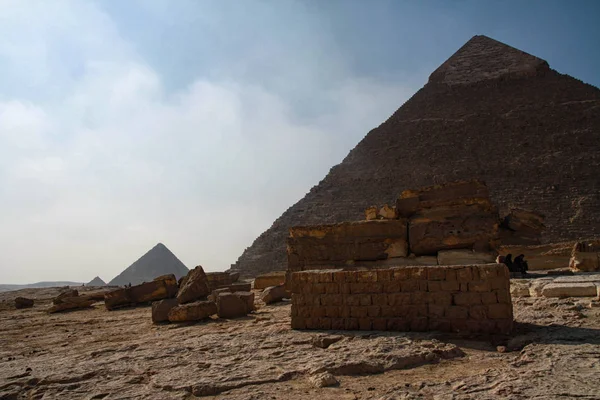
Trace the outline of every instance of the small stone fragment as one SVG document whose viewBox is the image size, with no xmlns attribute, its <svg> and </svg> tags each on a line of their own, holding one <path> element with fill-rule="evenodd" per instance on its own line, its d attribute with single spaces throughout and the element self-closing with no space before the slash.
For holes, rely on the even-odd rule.
<svg viewBox="0 0 600 400">
<path fill-rule="evenodd" d="M 314 387 L 319 388 L 335 386 L 339 384 L 339 381 L 331 374 L 327 372 L 319 374 L 310 376 L 309 379 L 310 382 Z"/>
<path fill-rule="evenodd" d="M 334 343 L 335 343 L 343 339 L 343 337 L 342 336 L 332 335 L 320 335 L 312 338 L 312 342 L 313 346 L 325 349 L 327 348 Z"/>
</svg>

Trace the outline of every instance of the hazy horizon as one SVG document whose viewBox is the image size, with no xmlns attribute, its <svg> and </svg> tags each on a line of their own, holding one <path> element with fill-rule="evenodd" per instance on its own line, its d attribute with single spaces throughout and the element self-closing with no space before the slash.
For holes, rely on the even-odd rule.
<svg viewBox="0 0 600 400">
<path fill-rule="evenodd" d="M 264 1 L 70 0 L 0 0 L 0 167 L 0 284 L 23 284 L 44 281 L 87 282 L 99 275 L 107 283 L 159 242 L 165 244 L 189 269 L 201 264 L 207 272 L 225 270 L 291 205 L 299 200 L 371 130 L 379 125 L 426 83 L 429 74 L 474 35 L 483 34 L 549 61 L 551 68 L 599 87 L 600 83 L 599 25 L 600 3 L 593 1 L 480 2 L 471 0 L 410 2 L 387 0 L 369 2 L 301 0 Z"/>
</svg>

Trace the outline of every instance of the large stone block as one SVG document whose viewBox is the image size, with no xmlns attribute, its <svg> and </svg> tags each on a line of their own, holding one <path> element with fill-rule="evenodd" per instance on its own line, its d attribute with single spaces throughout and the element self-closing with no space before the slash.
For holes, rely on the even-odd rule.
<svg viewBox="0 0 600 400">
<path fill-rule="evenodd" d="M 112 310 L 121 307 L 128 306 L 134 304 L 133 300 L 130 296 L 130 292 L 129 288 L 123 288 L 105 293 L 105 306 L 108 310 Z"/>
<path fill-rule="evenodd" d="M 150 282 L 146 282 L 132 287 L 119 289 L 104 294 L 105 305 L 108 310 L 112 310 L 116 308 L 165 299 L 174 297 L 177 292 L 178 284 L 174 275 L 166 275 L 156 278 Z"/>
<path fill-rule="evenodd" d="M 503 245 L 498 248 L 498 253 L 503 256 L 511 254 L 513 259 L 520 254 L 524 254 L 530 271 L 563 268 L 568 268 L 574 243 L 574 242 L 557 243 L 540 245 Z"/>
<path fill-rule="evenodd" d="M 215 303 L 211 301 L 197 301 L 192 303 L 181 304 L 171 309 L 168 314 L 168 318 L 170 322 L 175 322 L 196 321 L 206 319 L 217 313 L 217 308 Z"/>
<path fill-rule="evenodd" d="M 433 255 L 442 250 L 461 249 L 471 249 L 487 251 L 493 244 L 497 233 L 498 219 L 497 214 L 483 212 L 477 205 L 455 206 L 422 211 L 410 218 L 408 232 L 410 251 L 417 255 Z"/>
<path fill-rule="evenodd" d="M 15 308 L 18 309 L 29 308 L 33 307 L 34 303 L 34 300 L 32 299 L 22 297 L 19 297 L 15 298 Z"/>
<path fill-rule="evenodd" d="M 54 305 L 47 310 L 48 313 L 54 313 L 63 311 L 79 309 L 83 309 L 91 307 L 97 301 L 86 296 L 80 296 L 76 296 L 66 297 L 62 297 L 57 301 L 53 301 Z"/>
<path fill-rule="evenodd" d="M 142 283 L 142 284 L 130 287 L 130 298 L 136 303 L 143 303 L 173 297 L 177 294 L 178 287 L 176 278 L 173 274 L 157 277 L 151 282 Z"/>
<path fill-rule="evenodd" d="M 505 226 L 509 229 L 520 234 L 532 236 L 533 237 L 541 235 L 541 233 L 545 228 L 544 221 L 546 217 L 542 214 L 534 211 L 516 208 L 513 208 L 504 219 L 503 224 Z"/>
<path fill-rule="evenodd" d="M 573 271 L 586 271 L 588 272 L 600 270 L 600 240 L 589 240 L 575 243 L 571 255 L 569 266 Z"/>
<path fill-rule="evenodd" d="M 245 316 L 251 311 L 249 303 L 247 296 L 240 296 L 235 293 L 220 293 L 217 298 L 217 313 L 220 318 L 236 318 L 240 317 Z M 253 296 L 252 299 L 253 302 Z"/>
<path fill-rule="evenodd" d="M 477 264 L 494 263 L 496 258 L 495 253 L 477 252 L 470 249 L 459 249 L 457 250 L 443 250 L 438 252 L 437 259 L 437 263 L 440 265 L 464 265 Z"/>
<path fill-rule="evenodd" d="M 290 294 L 282 284 L 278 286 L 272 286 L 267 288 L 261 293 L 260 298 L 265 304 L 269 304 L 277 302 L 282 300 L 285 298 L 290 298 Z"/>
<path fill-rule="evenodd" d="M 397 220 L 382 220 L 364 221 L 306 227 L 294 227 L 290 229 L 290 236 L 287 240 L 288 258 L 288 270 L 319 269 L 344 266 L 355 261 L 366 261 L 383 260 L 393 257 L 405 257 L 408 251 L 406 220 L 401 219 Z"/>
<path fill-rule="evenodd" d="M 177 299 L 173 298 L 170 299 L 166 299 L 158 301 L 152 303 L 152 319 L 153 323 L 165 322 L 169 320 L 169 313 L 171 309 L 179 305 Z"/>
<path fill-rule="evenodd" d="M 190 270 L 177 294 L 177 299 L 180 304 L 184 304 L 190 302 L 205 299 L 210 293 L 207 277 L 201 265 L 194 268 L 195 269 Z"/>
<path fill-rule="evenodd" d="M 281 285 L 285 282 L 286 271 L 277 271 L 257 276 L 254 281 L 254 289 L 262 290 L 272 286 L 276 286 Z"/>
<path fill-rule="evenodd" d="M 583 282 L 579 283 L 575 282 L 572 283 L 568 282 L 566 283 L 550 283 L 544 286 L 543 287 L 541 292 L 544 297 L 557 297 L 561 298 L 568 297 L 593 297 L 597 296 L 597 285 L 592 282 Z"/>
<path fill-rule="evenodd" d="M 405 190 L 400 196 L 397 202 L 396 208 L 400 216 L 410 217 L 420 210 L 433 208 L 463 205 L 472 205 L 477 204 L 488 210 L 492 210 L 494 208 L 490 200 L 487 186 L 482 182 L 473 180 L 471 181 L 460 181 L 427 187 L 417 190 Z"/>
<path fill-rule="evenodd" d="M 569 268 L 574 271 L 579 272 L 591 272 L 600 270 L 600 253 L 577 253 L 573 256 L 571 258 L 569 262 Z"/>
<path fill-rule="evenodd" d="M 210 272 L 205 274 L 207 283 L 210 291 L 221 287 L 228 286 L 232 284 L 239 278 L 239 274 L 232 274 L 228 272 Z"/>
</svg>

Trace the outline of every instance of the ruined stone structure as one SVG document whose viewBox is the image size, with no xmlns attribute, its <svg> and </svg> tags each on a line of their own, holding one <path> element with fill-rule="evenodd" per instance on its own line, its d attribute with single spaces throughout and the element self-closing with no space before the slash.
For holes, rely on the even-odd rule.
<svg viewBox="0 0 600 400">
<path fill-rule="evenodd" d="M 477 181 L 460 181 L 403 192 L 394 207 L 386 206 L 380 208 L 386 211 L 381 219 L 368 220 L 325 225 L 294 227 L 290 228 L 290 235 L 287 239 L 288 272 L 317 269 L 360 267 L 373 268 L 396 266 L 473 264 L 494 262 L 496 256 L 495 249 L 497 245 L 499 218 L 497 209 L 491 202 L 487 188 L 484 183 Z M 364 215 L 368 218 L 372 214 L 369 207 Z"/>
<path fill-rule="evenodd" d="M 316 270 L 291 273 L 290 286 L 292 293 L 292 329 L 371 330 L 412 331 L 439 331 L 480 333 L 511 333 L 513 326 L 513 316 L 508 269 L 503 263 L 467 266 L 407 267 L 360 271 Z"/>
<path fill-rule="evenodd" d="M 247 248 L 233 267 L 247 277 L 286 268 L 285 242 L 291 226 L 327 224 L 364 219 L 364 209 L 374 205 L 392 204 L 404 189 L 457 180 L 478 178 L 487 183 L 493 201 L 504 216 L 511 207 L 521 207 L 538 211 L 546 216 L 542 243 L 574 240 L 600 235 L 600 90 L 571 77 L 552 70 L 545 61 L 484 36 L 475 36 L 430 75 L 429 82 L 386 121 L 368 134 L 339 165 L 333 167 L 326 177 L 302 199 L 291 207 Z"/>
</svg>

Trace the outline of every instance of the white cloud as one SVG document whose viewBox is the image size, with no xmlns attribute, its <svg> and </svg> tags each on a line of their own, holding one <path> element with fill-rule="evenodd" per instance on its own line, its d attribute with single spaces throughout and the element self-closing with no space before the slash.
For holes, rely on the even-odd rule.
<svg viewBox="0 0 600 400">
<path fill-rule="evenodd" d="M 78 1 L 32 2 L 1 1 L 0 38 L 9 30 L 23 33 L 0 41 L 0 58 L 10 60 L 9 79 L 27 79 L 42 95 L 17 94 L 0 102 L 0 240 L 4 244 L 0 257 L 0 283 L 46 280 L 89 280 L 97 274 L 108 281 L 160 240 L 190 267 L 201 263 L 208 270 L 225 270 L 280 213 L 300 198 L 372 128 L 386 118 L 408 96 L 405 89 L 347 76 L 324 90 L 314 87 L 314 96 L 333 108 L 314 118 L 299 121 L 286 97 L 245 81 L 197 79 L 175 94 L 166 90 L 158 73 L 131 49 L 135 47 L 122 38 L 108 16 L 91 4 Z M 70 56 L 63 62 L 57 62 L 54 54 L 62 52 Z"/>
</svg>

